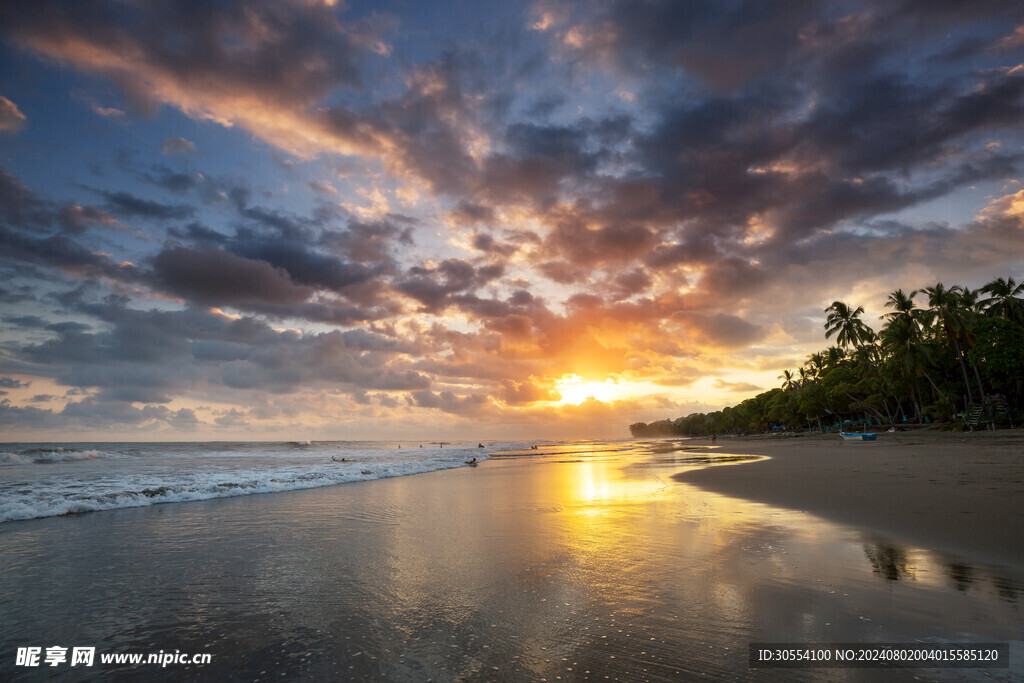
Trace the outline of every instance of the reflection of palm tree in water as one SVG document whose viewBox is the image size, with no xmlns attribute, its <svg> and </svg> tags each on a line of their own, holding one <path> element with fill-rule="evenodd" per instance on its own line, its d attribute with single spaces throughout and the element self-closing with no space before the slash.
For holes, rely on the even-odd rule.
<svg viewBox="0 0 1024 683">
<path fill-rule="evenodd" d="M 999 597 L 1004 601 L 1016 604 L 1024 593 L 1024 585 L 1019 580 L 1007 577 L 1000 574 L 991 573 L 991 568 L 980 568 L 959 562 L 946 562 L 945 567 L 948 575 L 953 582 L 956 589 L 962 592 L 967 592 L 971 586 L 980 581 L 989 580 Z"/>
<path fill-rule="evenodd" d="M 1005 601 L 1016 604 L 1021 596 L 1024 596 L 1024 586 L 1019 581 L 1002 576 L 995 576 L 992 580 L 998 594 Z"/>
<path fill-rule="evenodd" d="M 875 573 L 890 581 L 897 581 L 904 577 L 912 580 L 916 578 L 916 572 L 908 560 L 906 549 L 888 542 L 876 542 L 871 544 L 864 544 L 864 550 L 866 555 L 873 567 Z"/>
<path fill-rule="evenodd" d="M 970 585 L 975 582 L 974 569 L 969 565 L 954 562 L 947 565 L 949 577 L 952 579 L 957 590 L 962 592 L 966 592 Z"/>
</svg>

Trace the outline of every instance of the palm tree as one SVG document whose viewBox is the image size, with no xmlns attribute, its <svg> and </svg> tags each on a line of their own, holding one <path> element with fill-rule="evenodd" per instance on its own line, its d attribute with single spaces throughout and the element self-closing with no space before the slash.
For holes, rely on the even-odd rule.
<svg viewBox="0 0 1024 683">
<path fill-rule="evenodd" d="M 982 287 L 980 291 L 991 296 L 979 302 L 985 309 L 986 315 L 1002 317 L 1024 325 L 1024 282 L 1018 283 L 1012 277 L 1005 279 L 999 277 Z"/>
<path fill-rule="evenodd" d="M 825 358 L 823 354 L 819 352 L 817 352 L 810 355 L 806 364 L 813 378 L 820 378 L 825 369 Z"/>
<path fill-rule="evenodd" d="M 837 367 L 845 357 L 845 353 L 839 346 L 830 346 L 825 353 L 824 362 L 825 367 L 829 369 Z"/>
<path fill-rule="evenodd" d="M 911 391 L 911 398 L 919 422 L 922 414 L 921 391 L 918 382 L 918 377 L 924 376 L 940 399 L 945 402 L 946 397 L 925 369 L 932 357 L 933 347 L 922 340 L 916 320 L 908 317 L 893 317 L 884 327 L 880 336 L 882 347 L 897 364 L 902 374 L 908 381 Z"/>
<path fill-rule="evenodd" d="M 828 315 L 825 326 L 826 330 L 826 338 L 830 338 L 834 334 L 838 335 L 836 341 L 843 347 L 852 346 L 856 348 L 873 340 L 875 333 L 859 317 L 865 312 L 862 306 L 852 309 L 842 301 L 834 301 L 825 311 Z"/>
<path fill-rule="evenodd" d="M 882 318 L 892 320 L 899 318 L 901 319 L 916 320 L 918 311 L 913 300 L 919 290 L 913 290 L 909 293 L 904 293 L 902 289 L 897 289 L 890 294 L 886 302 L 885 307 L 894 309 L 893 312 L 884 314 Z"/>
<path fill-rule="evenodd" d="M 792 371 L 787 369 L 777 378 L 783 380 L 782 389 L 788 391 L 796 387 L 795 375 Z"/>
<path fill-rule="evenodd" d="M 961 368 L 969 403 L 974 403 L 968 378 L 964 352 L 959 341 L 967 338 L 967 325 L 961 300 L 961 287 L 955 286 L 947 289 L 941 282 L 931 287 L 926 287 L 923 291 L 927 294 L 930 308 L 929 312 L 941 326 L 947 337 L 952 343 Z M 984 392 L 978 379 L 979 388 L 984 401 Z"/>
<path fill-rule="evenodd" d="M 978 290 L 971 290 L 963 286 L 959 293 L 960 305 L 963 310 L 971 314 L 977 314 L 982 312 L 983 307 L 979 299 L 979 294 Z"/>
</svg>

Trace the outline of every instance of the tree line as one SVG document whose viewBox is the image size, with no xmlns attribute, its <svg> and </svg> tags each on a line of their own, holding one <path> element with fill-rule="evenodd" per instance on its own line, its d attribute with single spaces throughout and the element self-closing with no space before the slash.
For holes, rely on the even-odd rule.
<svg viewBox="0 0 1024 683">
<path fill-rule="evenodd" d="M 633 436 L 733 434 L 764 432 L 774 428 L 828 430 L 858 422 L 881 426 L 948 422 L 954 429 L 972 425 L 972 421 L 997 424 L 1020 424 L 1024 415 L 1024 283 L 998 277 L 978 290 L 940 284 L 908 292 L 898 289 L 889 294 L 878 333 L 863 320 L 864 310 L 836 300 L 826 310 L 825 339 L 834 339 L 834 345 L 811 355 L 801 367 L 781 373 L 781 386 L 719 411 L 693 414 L 678 419 L 629 425 Z"/>
</svg>

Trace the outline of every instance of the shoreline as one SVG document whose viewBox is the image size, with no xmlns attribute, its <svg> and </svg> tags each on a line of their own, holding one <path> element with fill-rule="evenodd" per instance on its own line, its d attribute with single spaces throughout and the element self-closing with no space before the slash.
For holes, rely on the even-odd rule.
<svg viewBox="0 0 1024 683">
<path fill-rule="evenodd" d="M 836 522 L 871 529 L 927 547 L 981 561 L 1018 568 L 1024 567 L 1024 537 L 1017 524 L 1024 511 L 1024 429 L 989 432 L 953 433 L 922 430 L 911 432 L 879 433 L 877 442 L 842 442 L 839 435 L 720 437 L 715 450 L 726 454 L 767 455 L 768 459 L 686 471 L 673 475 L 673 479 L 713 492 L 779 507 L 805 511 Z M 691 442 L 710 444 L 710 439 L 696 439 Z"/>
</svg>

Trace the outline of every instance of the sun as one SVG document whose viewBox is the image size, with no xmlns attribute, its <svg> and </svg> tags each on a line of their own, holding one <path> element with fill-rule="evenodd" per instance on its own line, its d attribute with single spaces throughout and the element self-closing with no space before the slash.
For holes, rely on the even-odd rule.
<svg viewBox="0 0 1024 683">
<path fill-rule="evenodd" d="M 564 376 L 556 382 L 555 389 L 562 396 L 558 403 L 562 405 L 579 405 L 590 399 L 594 399 L 600 402 L 609 402 L 619 399 L 621 392 L 620 386 L 610 378 L 603 382 L 589 381 L 584 378 L 574 374 Z"/>
</svg>

